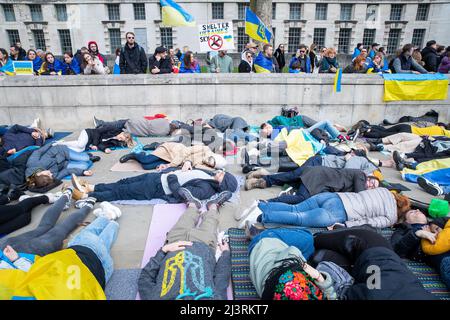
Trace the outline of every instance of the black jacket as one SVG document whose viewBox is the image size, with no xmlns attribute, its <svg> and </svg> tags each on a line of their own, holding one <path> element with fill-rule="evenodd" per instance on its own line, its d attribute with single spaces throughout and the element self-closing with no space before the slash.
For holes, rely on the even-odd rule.
<svg viewBox="0 0 450 320">
<path fill-rule="evenodd" d="M 277 48 L 275 51 L 274 56 L 276 59 L 277 60 L 279 69 L 282 70 L 283 68 L 286 64 L 285 60 L 285 56 L 284 53 L 281 52 L 281 50 Z"/>
<path fill-rule="evenodd" d="M 172 73 L 172 65 L 170 59 L 171 58 L 160 59 L 159 61 L 155 59 L 156 58 L 152 55 L 149 59 L 149 72 L 152 74 L 154 74 L 150 71 L 156 67 L 160 69 L 160 72 L 156 74 L 165 74 Z"/>
<path fill-rule="evenodd" d="M 254 71 L 254 68 L 249 65 L 249 63 L 243 60 L 241 60 L 241 62 L 238 67 L 238 72 L 241 73 L 251 73 L 249 72 Z"/>
<path fill-rule="evenodd" d="M 405 223 L 396 225 L 396 229 L 391 238 L 391 243 L 394 250 L 401 258 L 413 260 L 418 261 L 423 261 L 425 256 L 421 249 L 421 239 L 416 236 L 414 231 L 410 224 Z"/>
<path fill-rule="evenodd" d="M 103 141 L 101 140 L 105 139 L 109 139 L 121 133 L 122 131 L 118 129 L 113 129 L 113 131 L 110 127 L 104 126 L 94 129 L 85 129 L 86 132 L 88 136 L 88 142 L 86 146 L 86 150 L 88 150 L 91 145 L 97 146 L 100 150 L 104 151 L 106 148 L 116 146 L 118 145 L 112 145 L 113 142 Z"/>
<path fill-rule="evenodd" d="M 167 178 L 168 185 L 173 194 L 172 195 L 174 199 L 168 199 L 169 202 L 175 201 L 176 202 L 184 201 L 184 199 L 179 196 L 178 192 L 181 187 L 188 189 L 196 199 L 204 200 L 208 199 L 215 194 L 221 191 L 219 183 L 215 180 L 211 180 L 195 179 L 188 182 L 181 186 L 176 175 L 169 175 Z"/>
<path fill-rule="evenodd" d="M 1 155 L 0 158 L 1 167 L 0 172 L 0 184 L 11 185 L 21 185 L 25 183 L 25 173 L 27 166 L 27 162 L 30 156 L 34 150 L 27 150 L 17 157 L 11 162 L 7 161 L 5 155 Z"/>
<path fill-rule="evenodd" d="M 421 53 L 422 57 L 422 61 L 426 62 L 424 67 L 427 71 L 432 72 L 437 72 L 437 70 L 439 66 L 439 57 L 436 50 L 434 48 L 430 47 L 425 47 L 422 51 Z"/>
<path fill-rule="evenodd" d="M 430 293 L 426 291 L 418 279 L 408 268 L 398 255 L 393 251 L 384 247 L 373 247 L 366 250 L 360 255 L 356 261 L 352 271 L 352 275 L 355 280 L 355 284 L 346 291 L 345 295 L 348 300 L 435 300 L 436 298 Z M 373 279 L 379 278 L 379 289 L 373 288 L 369 288 L 368 284 L 373 284 Z M 379 267 L 379 272 L 376 271 Z"/>
<path fill-rule="evenodd" d="M 121 74 L 135 74 L 146 73 L 147 69 L 147 57 L 143 48 L 136 43 L 135 43 L 134 47 L 130 48 L 127 44 L 121 49 L 120 60 L 119 65 Z"/>
<path fill-rule="evenodd" d="M 311 196 L 314 195 L 325 192 L 358 192 L 366 190 L 366 175 L 362 170 L 354 169 L 341 169 L 319 166 L 315 167 L 306 167 L 300 176 L 301 181 L 309 192 Z"/>
</svg>

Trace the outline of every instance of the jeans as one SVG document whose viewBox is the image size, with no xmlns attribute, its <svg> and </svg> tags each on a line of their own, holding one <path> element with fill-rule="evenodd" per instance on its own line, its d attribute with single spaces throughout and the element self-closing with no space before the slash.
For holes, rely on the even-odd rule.
<svg viewBox="0 0 450 320">
<path fill-rule="evenodd" d="M 326 227 L 334 224 L 335 223 L 342 223 L 346 221 L 347 217 L 343 203 L 337 194 L 333 193 L 320 193 L 296 205 L 291 205 L 283 203 L 270 202 L 268 203 L 260 202 L 258 206 L 262 212 L 262 223 L 272 223 L 292 225 L 306 227 Z"/>
<path fill-rule="evenodd" d="M 314 156 L 306 160 L 304 164 L 298 168 L 292 171 L 264 176 L 262 177 L 266 182 L 268 188 L 274 185 L 282 186 L 287 183 L 298 182 L 301 175 L 306 167 L 318 166 L 322 166 L 322 156 Z"/>
<path fill-rule="evenodd" d="M 369 138 L 384 138 L 391 135 L 404 132 L 409 133 L 411 133 L 411 125 L 405 124 L 400 124 L 387 128 L 380 126 L 371 126 L 371 128 L 369 132 L 364 132 L 364 137 Z"/>
<path fill-rule="evenodd" d="M 298 204 L 310 198 L 311 196 L 309 192 L 303 184 L 300 184 L 298 190 L 297 190 L 295 195 L 282 195 L 278 197 L 267 200 L 270 202 L 279 202 L 287 204 Z"/>
<path fill-rule="evenodd" d="M 305 229 L 301 228 L 271 228 L 273 229 L 268 229 L 259 234 L 252 239 L 249 245 L 249 255 L 254 247 L 261 239 L 266 238 L 276 238 L 284 242 L 286 245 L 295 247 L 299 249 L 306 260 L 310 258 L 314 252 L 314 241 L 311 232 Z"/>
<path fill-rule="evenodd" d="M 317 128 L 325 131 L 332 137 L 330 138 L 336 139 L 340 134 L 340 133 L 333 125 L 330 121 L 326 120 L 327 121 L 321 121 L 312 126 L 305 130 L 307 130 L 310 134 L 314 129 L 318 129 Z"/>
<path fill-rule="evenodd" d="M 450 257 L 445 257 L 441 262 L 440 268 L 440 272 L 441 278 L 445 285 L 447 286 L 448 290 L 450 290 Z"/>
<path fill-rule="evenodd" d="M 159 165 L 164 164 L 170 163 L 152 154 L 148 154 L 148 155 L 144 152 L 140 152 L 142 153 L 136 153 L 135 156 L 136 161 L 137 161 L 142 165 L 143 169 L 147 170 L 151 170 L 156 169 Z"/>
<path fill-rule="evenodd" d="M 148 173 L 134 177 L 122 179 L 114 183 L 104 184 L 96 184 L 94 192 L 89 193 L 89 196 L 95 198 L 99 201 L 133 200 L 141 200 L 164 199 L 166 195 L 163 189 L 161 181 L 161 173 Z"/>
<path fill-rule="evenodd" d="M 105 282 L 108 282 L 114 271 L 113 262 L 110 252 L 111 247 L 117 238 L 119 224 L 104 217 L 100 217 L 95 219 L 92 223 L 85 228 L 68 243 L 68 247 L 77 246 L 83 246 L 92 250 L 98 257 L 105 271 Z"/>
<path fill-rule="evenodd" d="M 88 170 L 92 165 L 92 161 L 90 161 L 89 156 L 87 153 L 76 152 L 71 149 L 69 149 L 69 158 L 70 160 L 67 167 L 69 169 L 78 168 L 76 169 Z"/>
<path fill-rule="evenodd" d="M 235 130 L 227 130 L 225 134 L 226 139 L 234 141 L 236 143 L 241 140 L 245 141 L 246 142 L 254 141 L 258 139 L 258 137 L 249 133 L 242 131 L 244 130 L 237 129 L 233 129 Z"/>
</svg>

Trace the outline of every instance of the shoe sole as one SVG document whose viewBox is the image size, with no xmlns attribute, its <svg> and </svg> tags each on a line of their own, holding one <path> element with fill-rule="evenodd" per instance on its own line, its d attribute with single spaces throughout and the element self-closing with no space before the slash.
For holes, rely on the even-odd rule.
<svg viewBox="0 0 450 320">
<path fill-rule="evenodd" d="M 71 177 L 71 181 L 74 188 L 83 193 L 85 193 L 85 191 L 82 186 L 80 182 L 78 180 L 74 174 L 72 174 Z"/>
<path fill-rule="evenodd" d="M 219 196 L 220 196 L 212 201 L 206 203 L 206 205 L 207 207 L 212 204 L 217 204 L 215 205 L 220 206 L 227 201 L 231 199 L 232 195 L 231 196 L 227 195 Z"/>
<path fill-rule="evenodd" d="M 428 181 L 424 178 L 423 177 L 419 177 L 417 180 L 418 183 L 420 187 L 426 191 L 428 193 L 432 195 L 437 196 L 442 194 L 442 189 L 441 191 L 440 187 L 436 186 Z"/>
<path fill-rule="evenodd" d="M 186 199 L 186 201 L 193 203 L 196 205 L 197 209 L 200 209 L 201 207 L 201 202 L 200 200 L 195 198 L 189 191 L 190 190 L 185 189 L 181 191 L 181 195 Z"/>
</svg>

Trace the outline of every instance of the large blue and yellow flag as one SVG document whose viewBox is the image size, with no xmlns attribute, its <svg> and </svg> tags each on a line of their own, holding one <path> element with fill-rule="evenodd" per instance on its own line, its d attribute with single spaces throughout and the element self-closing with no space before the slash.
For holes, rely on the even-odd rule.
<svg viewBox="0 0 450 320">
<path fill-rule="evenodd" d="M 271 59 L 264 56 L 262 52 L 259 52 L 258 56 L 255 58 L 254 62 L 254 66 L 256 73 L 269 73 L 273 72 L 273 63 Z"/>
<path fill-rule="evenodd" d="M 394 101 L 417 100 L 447 100 L 449 82 L 447 77 L 439 73 L 435 74 L 383 74 L 384 82 L 384 101 Z"/>
<path fill-rule="evenodd" d="M 255 13 L 253 13 L 247 6 L 246 10 L 245 27 L 245 33 L 250 37 L 255 40 L 260 41 L 267 44 L 271 42 L 272 35 L 268 28 L 264 24 Z"/>
<path fill-rule="evenodd" d="M 162 24 L 166 26 L 182 26 L 195 27 L 195 19 L 192 15 L 188 13 L 179 5 L 175 1 L 169 0 L 160 0 L 161 7 L 162 13 Z"/>
</svg>

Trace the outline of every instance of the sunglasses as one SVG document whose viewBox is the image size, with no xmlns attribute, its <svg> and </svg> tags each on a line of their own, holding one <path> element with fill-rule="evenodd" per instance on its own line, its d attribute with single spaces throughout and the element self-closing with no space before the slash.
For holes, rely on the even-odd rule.
<svg viewBox="0 0 450 320">
<path fill-rule="evenodd" d="M 135 37 L 126 37 L 129 39 L 135 39 Z"/>
<path fill-rule="evenodd" d="M 305 53 L 307 51 L 302 50 L 298 52 L 302 53 Z"/>
</svg>

